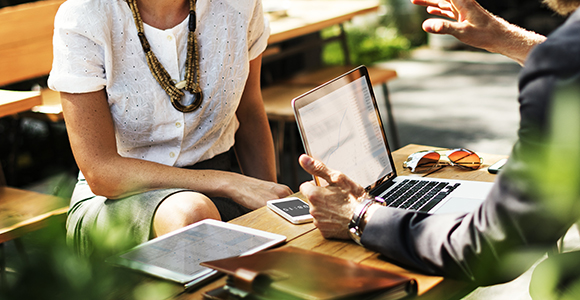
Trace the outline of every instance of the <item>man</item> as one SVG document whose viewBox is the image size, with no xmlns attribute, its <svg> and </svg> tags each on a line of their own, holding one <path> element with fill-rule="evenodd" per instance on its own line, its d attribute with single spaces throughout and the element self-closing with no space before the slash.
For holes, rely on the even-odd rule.
<svg viewBox="0 0 580 300">
<path fill-rule="evenodd" d="M 498 177 L 488 198 L 476 211 L 466 214 L 432 215 L 384 207 L 375 202 L 364 209 L 361 205 L 367 198 L 363 188 L 338 171 L 330 170 L 320 162 L 303 154 L 298 161 L 306 171 L 325 180 L 329 185 L 320 188 L 312 182 L 304 183 L 299 189 L 310 201 L 315 224 L 326 238 L 350 239 L 349 222 L 360 217 L 358 229 L 362 245 L 382 253 L 385 257 L 405 266 L 429 274 L 441 275 L 471 281 L 479 285 L 495 284 L 513 279 L 522 273 L 554 246 L 576 220 L 580 219 L 580 192 L 562 197 L 551 195 L 551 186 L 541 184 L 540 178 L 544 172 L 547 154 L 552 151 L 551 112 L 554 87 L 560 82 L 580 74 L 580 13 L 578 0 L 544 0 L 548 5 L 559 13 L 570 16 L 566 22 L 547 38 L 512 25 L 488 12 L 473 0 L 410 0 L 416 4 L 426 6 L 429 13 L 454 19 L 456 22 L 439 19 L 426 20 L 423 25 L 424 30 L 432 33 L 451 34 L 466 43 L 508 56 L 525 65 L 520 77 L 520 105 L 521 120 L 518 138 L 508 162 Z M 572 166 L 571 170 L 580 170 L 580 164 Z M 579 182 L 573 182 L 573 187 L 580 186 Z"/>
</svg>

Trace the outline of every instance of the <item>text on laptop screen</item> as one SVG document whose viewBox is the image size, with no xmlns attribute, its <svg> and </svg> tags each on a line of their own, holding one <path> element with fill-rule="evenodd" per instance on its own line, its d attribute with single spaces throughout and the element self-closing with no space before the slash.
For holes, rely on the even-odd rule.
<svg viewBox="0 0 580 300">
<path fill-rule="evenodd" d="M 361 185 L 367 187 L 392 172 L 391 164 L 380 127 L 380 117 L 377 112 L 365 77 L 360 77 L 351 82 L 325 94 L 300 109 L 301 122 L 304 129 L 305 138 L 308 142 L 310 155 L 324 163 L 331 168 L 342 172 Z"/>
</svg>

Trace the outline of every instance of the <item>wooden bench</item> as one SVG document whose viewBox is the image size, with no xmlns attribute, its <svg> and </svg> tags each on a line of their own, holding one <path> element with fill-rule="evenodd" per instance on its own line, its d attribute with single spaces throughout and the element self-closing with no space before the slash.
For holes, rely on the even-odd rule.
<svg viewBox="0 0 580 300">
<path fill-rule="evenodd" d="M 283 82 L 262 88 L 262 95 L 265 108 L 268 118 L 276 126 L 273 129 L 273 134 L 276 157 L 276 163 L 279 177 L 281 168 L 286 132 L 286 123 L 295 123 L 294 113 L 291 106 L 291 100 L 296 97 L 332 79 L 353 69 L 353 67 L 347 66 L 334 66 L 308 72 L 300 73 L 292 78 Z M 387 83 L 397 77 L 396 71 L 388 69 L 384 69 L 373 67 L 368 68 L 371 81 L 374 85 L 380 85 L 383 91 L 384 105 L 386 110 L 389 134 L 388 139 L 393 149 L 400 148 L 398 134 L 391 107 L 388 92 Z M 290 132 L 290 154 L 292 159 L 297 159 L 296 148 L 296 133 Z M 293 177 L 292 188 L 295 189 L 298 187 L 297 162 L 292 162 L 291 165 L 292 179 Z"/>
<path fill-rule="evenodd" d="M 278 176 L 281 175 L 281 162 L 283 154 L 286 123 L 295 123 L 294 116 L 290 103 L 293 98 L 355 68 L 351 63 L 346 34 L 343 23 L 350 20 L 359 12 L 354 14 L 346 14 L 335 20 L 318 23 L 308 30 L 301 28 L 309 35 L 303 35 L 301 40 L 294 42 L 287 42 L 285 36 L 278 32 L 275 38 L 270 38 L 268 47 L 264 53 L 262 61 L 266 66 L 273 62 L 300 57 L 304 63 L 304 70 L 292 75 L 291 79 L 283 78 L 275 78 L 280 76 L 272 66 L 262 70 L 263 80 L 262 96 L 266 112 L 270 121 L 274 124 L 273 133 L 276 155 L 276 161 Z M 373 85 L 381 85 L 384 99 L 384 103 L 389 133 L 388 139 L 393 149 L 400 148 L 398 134 L 390 103 L 387 86 L 387 82 L 397 77 L 396 71 L 375 67 L 368 67 L 370 78 Z M 335 42 L 340 43 L 344 58 L 344 65 L 327 67 L 321 66 L 320 51 L 325 45 Z M 290 163 L 294 180 L 292 189 L 298 188 L 296 146 L 296 135 L 294 131 L 290 133 L 291 160 L 296 160 Z M 338 34 L 328 37 L 322 37 L 317 31 L 330 26 L 339 26 Z M 296 37 L 295 32 L 289 34 L 292 38 Z M 274 29 L 276 20 L 271 24 Z M 371 6 L 370 11 L 376 9 Z"/>
<path fill-rule="evenodd" d="M 40 193 L 11 187 L 5 186 L 0 186 L 0 245 L 5 242 L 19 238 L 28 233 L 45 227 L 51 220 L 63 222 L 65 221 L 68 208 L 69 200 L 59 197 Z"/>
<path fill-rule="evenodd" d="M 370 66 L 372 67 L 367 67 L 371 83 L 376 86 L 381 85 L 384 99 L 384 103 L 389 133 L 388 139 L 392 149 L 396 149 L 401 146 L 399 140 L 398 133 L 390 101 L 387 83 L 397 78 L 397 74 L 395 70 L 376 67 Z M 317 70 L 298 74 L 284 83 L 294 85 L 318 86 L 339 76 L 355 68 L 355 66 L 345 65 L 341 66 L 334 66 L 322 68 Z"/>
<path fill-rule="evenodd" d="M 40 1 L 11 6 L 0 9 L 0 65 L 2 69 L 0 73 L 0 87 L 28 80 L 34 79 L 48 75 L 52 67 L 53 54 L 52 39 L 54 28 L 54 17 L 59 7 L 65 0 L 44 0 Z M 49 121 L 57 121 L 62 120 L 62 109 L 58 94 L 44 88 L 41 92 L 42 103 L 33 107 L 31 110 L 36 116 Z M 1 93 L 0 97 L 4 98 L 6 93 Z M 17 93 L 11 97 L 18 97 Z"/>
<path fill-rule="evenodd" d="M 36 91 L 21 91 L 23 92 L 14 91 L 0 90 L 0 118 L 3 117 L 12 115 L 17 114 L 21 112 L 30 110 L 34 107 L 42 104 L 41 93 Z"/>
<path fill-rule="evenodd" d="M 262 88 L 262 95 L 265 109 L 269 120 L 274 126 L 272 129 L 276 159 L 277 176 L 281 176 L 282 162 L 283 158 L 286 130 L 286 124 L 289 123 L 295 124 L 295 119 L 291 104 L 291 100 L 295 97 L 300 95 L 310 90 L 313 86 L 274 85 L 268 87 Z M 290 132 L 290 151 L 291 159 L 296 160 L 291 162 L 292 190 L 297 190 L 298 186 L 298 176 L 297 155 L 296 151 L 297 147 L 296 139 L 296 133 Z"/>
<path fill-rule="evenodd" d="M 63 122 L 62 107 L 60 101 L 60 94 L 45 88 L 41 90 L 22 92 L 8 89 L 5 87 L 19 85 L 19 88 L 29 89 L 31 84 L 35 82 L 45 84 L 45 79 L 52 67 L 53 53 L 52 39 L 54 30 L 54 19 L 58 9 L 65 0 L 45 0 L 0 8 L 0 15 L 0 76 L 0 117 L 13 116 L 8 132 L 7 139 L 12 145 L 10 157 L 6 166 L 6 172 L 9 177 L 9 182 L 17 182 L 15 175 L 15 156 L 18 151 L 17 146 L 22 137 L 19 133 L 22 117 L 30 117 L 44 121 L 49 129 L 49 135 L 53 132 L 50 128 L 54 122 Z M 53 140 L 54 136 L 49 136 L 49 140 Z"/>
<path fill-rule="evenodd" d="M 0 87 L 42 77 L 48 75 L 52 66 L 52 40 L 55 14 L 64 0 L 45 0 L 36 2 L 7 7 L 0 9 L 0 71 Z M 0 284 L 6 284 L 4 243 L 13 240 L 20 252 L 24 252 L 20 238 L 27 233 L 43 228 L 52 222 L 65 222 L 69 200 L 58 197 L 6 186 L 6 179 L 0 167 Z M 10 116 L 30 109 L 30 113 L 39 118 L 49 121 L 63 121 L 59 94 L 48 90 L 23 92 L 4 89 L 0 91 L 0 117 Z M 8 139 L 15 144 L 14 139 Z"/>
<path fill-rule="evenodd" d="M 54 222 L 64 223 L 69 205 L 69 200 L 54 196 L 6 186 L 4 175 L 0 166 L 0 287 L 6 285 L 6 271 L 4 243 L 10 241 L 14 241 L 19 252 L 24 256 L 24 248 L 20 238 L 26 234 L 43 228 Z"/>
</svg>

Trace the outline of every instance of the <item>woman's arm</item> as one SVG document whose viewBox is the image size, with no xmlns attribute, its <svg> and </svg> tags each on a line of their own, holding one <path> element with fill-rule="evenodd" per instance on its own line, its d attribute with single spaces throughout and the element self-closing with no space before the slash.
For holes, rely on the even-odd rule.
<svg viewBox="0 0 580 300">
<path fill-rule="evenodd" d="M 148 161 L 120 156 L 117 151 L 114 126 L 104 89 L 96 92 L 75 94 L 61 93 L 63 109 L 72 150 L 78 165 L 94 193 L 114 199 L 156 188 L 169 188 L 173 187 L 192 188 L 195 175 L 183 170 Z M 196 180 L 196 189 L 202 189 L 208 193 L 215 193 L 210 186 L 203 187 L 204 180 Z"/>
<path fill-rule="evenodd" d="M 173 167 L 138 159 L 121 157 L 117 152 L 113 120 L 109 108 L 105 91 L 101 90 L 96 92 L 75 94 L 61 93 L 63 109 L 72 150 L 78 165 L 94 193 L 112 199 L 120 198 L 153 189 L 166 188 L 180 188 L 196 190 L 208 196 L 214 196 L 227 197 L 249 208 L 257 208 L 265 200 L 283 197 L 290 193 L 289 188 L 276 184 L 230 172 L 211 170 L 192 170 Z"/>
<path fill-rule="evenodd" d="M 276 182 L 276 175 L 275 156 L 273 142 L 267 117 L 264 107 L 260 86 L 261 55 L 250 62 L 250 73 L 238 108 L 236 113 L 240 126 L 236 133 L 236 139 L 235 148 L 237 156 L 242 172 L 246 175 L 265 180 Z"/>
</svg>

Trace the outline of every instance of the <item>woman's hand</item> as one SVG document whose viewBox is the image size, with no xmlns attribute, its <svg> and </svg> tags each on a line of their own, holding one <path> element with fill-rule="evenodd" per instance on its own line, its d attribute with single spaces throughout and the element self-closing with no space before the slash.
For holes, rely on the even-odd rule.
<svg viewBox="0 0 580 300">
<path fill-rule="evenodd" d="M 266 205 L 266 201 L 287 197 L 293 193 L 291 189 L 284 185 L 269 181 L 262 180 L 247 176 L 239 175 L 240 174 L 230 173 L 231 179 L 230 183 L 223 188 L 229 193 L 225 196 L 250 209 L 256 209 Z"/>
</svg>

